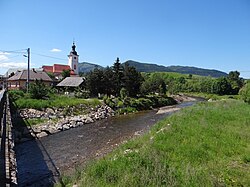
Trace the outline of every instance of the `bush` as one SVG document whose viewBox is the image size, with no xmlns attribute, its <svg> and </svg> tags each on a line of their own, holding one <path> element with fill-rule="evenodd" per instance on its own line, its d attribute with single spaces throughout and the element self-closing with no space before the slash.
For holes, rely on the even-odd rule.
<svg viewBox="0 0 250 187">
<path fill-rule="evenodd" d="M 128 91 L 124 88 L 123 87 L 120 91 L 120 95 L 121 99 L 123 99 L 128 96 Z"/>
<path fill-rule="evenodd" d="M 148 99 L 150 99 L 152 102 L 152 106 L 155 107 L 160 107 L 169 105 L 173 105 L 177 103 L 176 102 L 173 98 L 169 97 L 158 96 L 152 95 L 154 96 L 149 96 Z"/>
<path fill-rule="evenodd" d="M 137 111 L 136 108 L 131 107 L 127 107 L 125 108 L 121 108 L 117 110 L 117 113 L 120 114 L 124 114 L 133 113 Z"/>
<path fill-rule="evenodd" d="M 74 96 L 77 98 L 82 98 L 86 99 L 90 97 L 90 92 L 88 91 L 78 91 L 76 92 L 75 92 Z"/>
<path fill-rule="evenodd" d="M 49 92 L 49 90 L 47 86 L 40 80 L 35 80 L 35 82 L 30 85 L 29 93 L 30 93 L 32 99 L 43 99 L 48 96 Z"/>
<path fill-rule="evenodd" d="M 12 90 L 8 92 L 11 100 L 14 101 L 15 101 L 20 98 L 22 98 L 26 95 L 25 94 L 23 91 L 19 90 Z"/>
<path fill-rule="evenodd" d="M 115 109 L 116 105 L 110 97 L 104 96 L 104 100 L 103 98 L 105 104 L 112 108 L 113 109 Z"/>
<path fill-rule="evenodd" d="M 246 85 L 241 89 L 239 93 L 242 99 L 243 100 L 248 103 L 250 104 L 250 82 L 246 83 L 248 84 L 244 84 Z"/>
</svg>

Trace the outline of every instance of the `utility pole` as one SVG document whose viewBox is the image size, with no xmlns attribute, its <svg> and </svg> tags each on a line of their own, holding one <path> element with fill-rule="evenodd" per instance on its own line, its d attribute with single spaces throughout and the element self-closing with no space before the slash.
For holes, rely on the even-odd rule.
<svg viewBox="0 0 250 187">
<path fill-rule="evenodd" d="M 27 79 L 27 94 L 29 90 L 29 86 L 30 74 L 30 48 L 27 49 L 28 57 L 27 55 L 28 61 L 28 66 Z"/>
</svg>

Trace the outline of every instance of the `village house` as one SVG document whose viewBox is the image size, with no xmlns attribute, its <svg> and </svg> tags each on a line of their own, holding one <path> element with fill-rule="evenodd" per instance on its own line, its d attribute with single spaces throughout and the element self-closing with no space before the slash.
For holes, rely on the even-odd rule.
<svg viewBox="0 0 250 187">
<path fill-rule="evenodd" d="M 57 87 L 61 87 L 61 88 L 73 90 L 77 88 L 82 88 L 84 87 L 85 79 L 86 78 L 80 77 L 67 77 L 63 80 L 58 84 L 57 83 Z"/>
<path fill-rule="evenodd" d="M 11 90 L 22 90 L 26 89 L 27 81 L 27 76 L 28 72 L 27 70 L 23 70 L 21 71 L 17 71 L 14 75 L 9 78 L 8 79 L 8 89 Z M 31 69 L 33 70 L 30 70 L 30 76 L 29 83 L 32 83 L 36 81 L 34 80 L 41 80 L 45 85 L 50 86 L 53 82 L 53 80 L 49 77 L 47 73 L 43 71 L 36 71 L 35 69 Z"/>
</svg>

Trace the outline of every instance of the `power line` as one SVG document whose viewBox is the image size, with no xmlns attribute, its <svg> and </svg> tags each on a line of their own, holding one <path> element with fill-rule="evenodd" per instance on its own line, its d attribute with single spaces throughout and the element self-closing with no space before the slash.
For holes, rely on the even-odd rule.
<svg viewBox="0 0 250 187">
<path fill-rule="evenodd" d="M 19 55 L 14 55 L 16 56 L 8 57 L 8 59 L 4 59 L 0 61 L 7 61 L 14 58 L 19 57 L 21 56 Z"/>
<path fill-rule="evenodd" d="M 0 52 L 5 53 L 23 53 L 21 54 L 26 53 L 27 49 L 20 49 L 18 50 L 8 50 L 10 51 L 6 50 L 0 50 Z"/>
<path fill-rule="evenodd" d="M 67 59 L 64 59 L 51 56 L 40 54 L 31 52 L 33 53 L 30 54 L 33 54 L 44 57 L 54 59 L 60 60 L 67 61 Z"/>
</svg>

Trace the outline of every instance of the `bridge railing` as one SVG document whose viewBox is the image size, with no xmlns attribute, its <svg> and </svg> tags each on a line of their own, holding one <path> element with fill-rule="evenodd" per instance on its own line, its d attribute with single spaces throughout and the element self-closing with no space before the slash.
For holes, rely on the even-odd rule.
<svg viewBox="0 0 250 187">
<path fill-rule="evenodd" d="M 5 90 L 1 90 L 0 95 L 0 186 L 5 186 L 6 182 L 5 183 L 6 175 L 6 171 L 5 148 L 5 144 L 6 136 L 5 131 L 6 125 L 5 127 L 6 117 L 6 112 L 5 108 L 6 102 L 6 92 Z"/>
<path fill-rule="evenodd" d="M 0 90 L 0 187 L 8 187 L 17 186 L 16 177 L 15 167 L 16 165 L 15 158 L 13 157 L 14 153 L 14 142 L 12 128 L 13 128 L 12 124 L 12 120 L 11 118 L 9 101 L 8 97 L 7 92 L 6 90 L 2 90 L 1 92 Z"/>
</svg>

